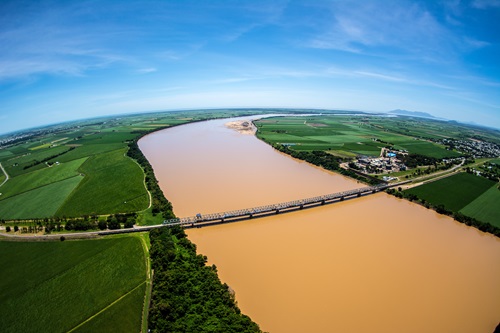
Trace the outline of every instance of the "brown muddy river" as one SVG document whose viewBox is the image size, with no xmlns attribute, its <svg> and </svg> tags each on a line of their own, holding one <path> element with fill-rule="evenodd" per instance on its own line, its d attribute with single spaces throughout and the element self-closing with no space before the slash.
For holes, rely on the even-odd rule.
<svg viewBox="0 0 500 333">
<path fill-rule="evenodd" d="M 221 279 L 233 288 L 240 308 L 261 326 L 263 330 L 273 333 L 310 332 L 452 332 L 491 333 L 500 320 L 500 240 L 414 204 L 381 193 L 375 195 L 312 209 L 230 224 L 188 230 L 189 237 L 198 247 L 198 251 L 208 256 L 210 264 L 217 264 Z M 364 186 L 354 181 L 282 155 L 251 135 L 244 135 L 223 126 L 230 120 L 217 120 L 180 126 L 154 133 L 140 140 L 139 146 L 151 163 L 163 190 L 179 217 L 244 208 L 309 197 Z"/>
</svg>

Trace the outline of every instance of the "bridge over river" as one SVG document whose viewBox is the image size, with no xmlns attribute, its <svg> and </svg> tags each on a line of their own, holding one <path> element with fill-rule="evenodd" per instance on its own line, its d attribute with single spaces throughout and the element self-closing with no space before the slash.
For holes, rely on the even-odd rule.
<svg viewBox="0 0 500 333">
<path fill-rule="evenodd" d="M 12 235 L 5 233 L 0 235 L 11 238 L 17 238 L 25 240 L 46 239 L 55 239 L 64 236 L 70 238 L 86 238 L 113 234 L 139 232 L 148 231 L 156 228 L 178 226 L 185 228 L 202 227 L 206 226 L 240 221 L 304 209 L 362 197 L 405 184 L 411 181 L 398 182 L 400 183 L 378 185 L 324 195 L 310 198 L 257 207 L 219 213 L 203 214 L 198 214 L 194 216 L 188 217 L 165 220 L 162 224 L 147 226 L 136 226 L 132 228 L 111 230 L 75 233 L 32 236 L 26 236 Z"/>
<path fill-rule="evenodd" d="M 194 216 L 165 220 L 162 225 L 165 226 L 172 226 L 179 225 L 185 228 L 200 227 L 217 224 L 240 221 L 265 216 L 272 215 L 294 211 L 343 201 L 347 199 L 352 199 L 376 193 L 386 189 L 402 185 L 408 183 L 408 181 L 391 184 L 386 184 L 366 187 L 309 198 L 280 203 L 250 208 L 238 210 L 207 214 L 197 214 Z"/>
</svg>

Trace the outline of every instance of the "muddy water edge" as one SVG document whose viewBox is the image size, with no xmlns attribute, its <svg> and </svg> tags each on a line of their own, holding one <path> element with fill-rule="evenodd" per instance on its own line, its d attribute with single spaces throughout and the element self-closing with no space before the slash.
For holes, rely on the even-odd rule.
<svg viewBox="0 0 500 333">
<path fill-rule="evenodd" d="M 219 226 L 187 230 L 188 236 L 218 269 L 221 280 L 231 286 L 241 309 L 260 325 L 264 331 L 274 332 L 492 332 L 500 319 L 500 240 L 414 204 L 380 193 L 375 195 L 313 209 Z M 184 125 L 150 134 L 139 141 L 139 146 L 152 165 L 166 197 L 172 202 L 176 215 L 185 216 L 239 209 L 326 194 L 363 186 L 355 181 L 293 159 L 276 151 L 250 134 L 242 134 L 224 125 L 237 119 L 224 119 Z"/>
</svg>

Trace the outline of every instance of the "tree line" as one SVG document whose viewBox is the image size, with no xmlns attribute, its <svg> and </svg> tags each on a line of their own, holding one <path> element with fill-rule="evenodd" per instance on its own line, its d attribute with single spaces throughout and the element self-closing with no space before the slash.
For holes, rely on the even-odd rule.
<svg viewBox="0 0 500 333">
<path fill-rule="evenodd" d="M 140 138 L 150 132 L 144 131 L 137 137 L 133 141 L 128 144 L 127 156 L 137 161 L 143 169 L 145 176 L 145 180 L 148 191 L 151 193 L 152 201 L 152 214 L 155 215 L 161 213 L 164 219 L 168 219 L 175 218 L 171 204 L 165 197 L 156 179 L 152 166 L 139 148 L 137 143 Z"/>
<path fill-rule="evenodd" d="M 273 148 L 277 149 L 279 151 L 289 155 L 295 158 L 306 161 L 310 163 L 328 170 L 337 172 L 345 176 L 358 180 L 365 182 L 371 185 L 376 185 L 381 183 L 381 181 L 375 178 L 357 173 L 351 170 L 348 170 L 340 167 L 339 162 L 339 158 L 335 156 L 324 151 L 320 151 L 316 150 L 312 151 L 297 151 L 289 148 L 289 146 L 280 144 L 272 144 Z"/>
<path fill-rule="evenodd" d="M 76 148 L 77 147 L 71 147 L 67 150 L 62 152 L 48 157 L 41 160 L 35 160 L 30 164 L 23 167 L 24 171 L 25 170 L 32 167 L 49 161 L 55 158 L 63 155 L 72 150 Z"/>
<path fill-rule="evenodd" d="M 161 228 L 150 231 L 150 239 L 151 243 L 150 256 L 154 275 L 149 316 L 149 328 L 151 332 L 229 332 L 240 333 L 261 332 L 257 324 L 241 312 L 237 305 L 233 294 L 227 284 L 222 284 L 218 277 L 215 265 L 206 266 L 207 258 L 196 253 L 196 245 L 189 241 L 181 227 Z"/>
<path fill-rule="evenodd" d="M 387 189 L 386 192 L 399 198 L 403 198 L 413 202 L 419 203 L 427 208 L 434 209 L 437 213 L 449 216 L 458 222 L 463 223 L 469 226 L 472 226 L 480 230 L 494 235 L 500 238 L 500 228 L 493 225 L 489 223 L 480 221 L 472 217 L 463 214 L 459 212 L 455 212 L 448 209 L 442 204 L 435 205 L 416 195 L 412 193 L 408 193 L 404 191 L 392 189 Z"/>
<path fill-rule="evenodd" d="M 64 231 L 77 231 L 102 230 L 112 230 L 124 228 L 132 228 L 136 221 L 137 213 L 128 213 L 124 214 L 111 214 L 104 220 L 96 215 L 79 217 L 75 218 L 57 217 L 28 220 L 17 220 L 22 225 L 14 225 L 13 228 L 14 232 L 21 231 L 21 233 L 35 233 L 43 231 L 48 234 L 55 231 L 59 232 Z M 12 232 L 12 228 L 10 225 L 6 227 L 6 232 Z M 6 223 L 4 219 L 2 223 Z"/>
</svg>

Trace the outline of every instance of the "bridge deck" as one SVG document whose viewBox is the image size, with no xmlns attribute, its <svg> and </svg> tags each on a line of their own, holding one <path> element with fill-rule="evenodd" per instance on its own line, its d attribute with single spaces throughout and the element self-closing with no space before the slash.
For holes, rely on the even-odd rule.
<svg viewBox="0 0 500 333">
<path fill-rule="evenodd" d="M 206 214 L 198 214 L 195 216 L 165 220 L 163 223 L 164 226 L 172 226 L 179 225 L 185 228 L 198 227 L 228 222 L 239 221 L 256 217 L 286 212 L 336 202 L 356 197 L 364 196 L 407 183 L 408 181 L 392 184 L 388 184 L 365 187 L 357 189 L 303 199 L 280 203 L 238 210 Z"/>
</svg>

